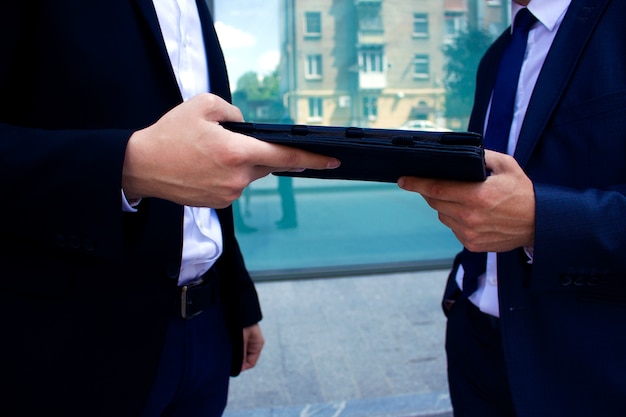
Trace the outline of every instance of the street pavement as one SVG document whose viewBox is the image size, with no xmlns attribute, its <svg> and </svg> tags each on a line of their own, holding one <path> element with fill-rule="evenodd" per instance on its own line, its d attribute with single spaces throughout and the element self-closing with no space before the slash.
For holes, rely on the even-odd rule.
<svg viewBox="0 0 626 417">
<path fill-rule="evenodd" d="M 380 417 L 452 416 L 447 387 L 444 343 L 445 321 L 439 304 L 448 270 L 428 271 L 332 278 L 270 281 L 257 282 L 257 287 L 264 314 L 261 324 L 267 342 L 257 366 L 232 380 L 225 417 Z"/>
</svg>

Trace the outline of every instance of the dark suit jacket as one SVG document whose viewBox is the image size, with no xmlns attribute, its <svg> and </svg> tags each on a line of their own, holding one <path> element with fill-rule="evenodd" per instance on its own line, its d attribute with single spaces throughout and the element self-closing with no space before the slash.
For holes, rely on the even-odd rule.
<svg viewBox="0 0 626 417">
<path fill-rule="evenodd" d="M 619 0 L 573 0 L 539 76 L 522 128 L 515 156 L 534 184 L 536 196 L 536 226 L 533 264 L 529 265 L 522 249 L 498 254 L 498 274 L 501 324 L 507 369 L 510 376 L 512 392 L 520 417 L 623 415 L 626 395 L 626 177 L 626 59 L 626 2 Z M 479 67 L 477 90 L 470 126 L 471 130 L 481 133 L 498 63 L 507 32 L 488 50 Z"/>
<path fill-rule="evenodd" d="M 176 285 L 182 246 L 182 207 L 159 199 L 143 199 L 137 213 L 121 212 L 121 175 L 126 143 L 133 131 L 148 125 L 182 101 L 159 29 L 156 14 L 150 0 L 56 0 L 36 2 L 3 2 L 0 8 L 0 167 L 4 195 L 0 213 L 0 316 L 3 341 L 0 346 L 0 405 L 33 416 L 38 408 L 50 415 L 138 415 L 150 389 L 167 326 L 176 302 Z M 262 319 L 257 297 L 234 236 L 231 209 L 217 210 L 223 227 L 224 251 L 216 266 L 220 274 L 222 299 L 234 345 L 232 374 L 240 372 L 242 354 L 241 329 Z M 230 99 L 225 67 L 206 4 L 198 0 L 205 36 L 213 92 Z"/>
</svg>

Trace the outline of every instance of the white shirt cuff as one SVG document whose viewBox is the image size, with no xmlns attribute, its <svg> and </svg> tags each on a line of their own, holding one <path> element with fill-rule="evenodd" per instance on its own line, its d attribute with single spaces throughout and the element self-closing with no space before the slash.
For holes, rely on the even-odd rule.
<svg viewBox="0 0 626 417">
<path fill-rule="evenodd" d="M 139 211 L 135 208 L 141 201 L 141 199 L 129 200 L 126 197 L 123 189 L 121 190 L 122 202 L 122 210 L 125 212 L 135 212 Z"/>
</svg>

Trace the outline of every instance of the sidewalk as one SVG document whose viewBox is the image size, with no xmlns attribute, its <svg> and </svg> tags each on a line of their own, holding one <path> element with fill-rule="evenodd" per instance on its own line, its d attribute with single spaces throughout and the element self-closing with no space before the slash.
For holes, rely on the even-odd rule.
<svg viewBox="0 0 626 417">
<path fill-rule="evenodd" d="M 261 324 L 267 342 L 257 367 L 231 380 L 229 403 L 224 417 L 339 417 L 382 417 L 451 416 L 447 387 L 444 345 L 445 320 L 439 304 L 448 271 L 436 271 L 312 280 L 260 282 L 257 286 L 264 314 Z"/>
</svg>

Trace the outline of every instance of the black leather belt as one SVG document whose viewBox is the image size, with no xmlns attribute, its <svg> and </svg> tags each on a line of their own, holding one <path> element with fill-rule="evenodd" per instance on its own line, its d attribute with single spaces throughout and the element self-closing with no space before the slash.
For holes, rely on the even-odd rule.
<svg viewBox="0 0 626 417">
<path fill-rule="evenodd" d="M 180 316 L 184 319 L 189 319 L 199 315 L 208 307 L 216 303 L 218 298 L 219 284 L 217 273 L 212 268 L 198 280 L 180 287 L 179 307 Z"/>
</svg>

